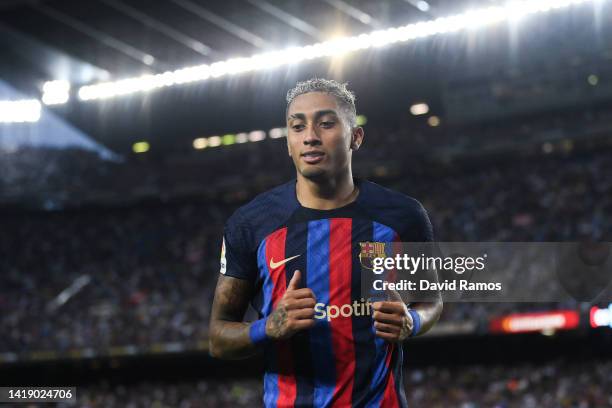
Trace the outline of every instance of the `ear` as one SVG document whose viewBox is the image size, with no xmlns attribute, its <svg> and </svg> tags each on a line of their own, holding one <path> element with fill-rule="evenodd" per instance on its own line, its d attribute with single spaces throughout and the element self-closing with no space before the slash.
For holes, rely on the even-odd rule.
<svg viewBox="0 0 612 408">
<path fill-rule="evenodd" d="M 362 127 L 355 127 L 352 132 L 351 139 L 350 149 L 355 151 L 359 149 L 359 148 L 363 142 L 365 136 L 364 131 Z"/>
</svg>

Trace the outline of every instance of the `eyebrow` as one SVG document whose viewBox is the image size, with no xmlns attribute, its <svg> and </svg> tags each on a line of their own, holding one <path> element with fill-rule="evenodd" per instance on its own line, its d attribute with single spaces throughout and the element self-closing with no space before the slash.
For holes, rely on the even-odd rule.
<svg viewBox="0 0 612 408">
<path fill-rule="evenodd" d="M 336 116 L 338 116 L 337 112 L 335 110 L 331 109 L 326 109 L 328 110 L 320 110 L 315 112 L 315 119 L 317 119 L 328 114 L 332 114 Z M 289 115 L 288 119 L 296 119 L 305 120 L 306 116 L 302 113 L 294 113 L 296 114 Z"/>
</svg>

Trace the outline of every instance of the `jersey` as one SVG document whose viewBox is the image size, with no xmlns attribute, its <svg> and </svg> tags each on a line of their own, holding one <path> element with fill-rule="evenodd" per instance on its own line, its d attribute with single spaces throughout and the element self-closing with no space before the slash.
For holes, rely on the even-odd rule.
<svg viewBox="0 0 612 408">
<path fill-rule="evenodd" d="M 302 272 L 301 287 L 310 287 L 316 298 L 314 327 L 298 333 L 288 340 L 267 342 L 265 346 L 264 405 L 268 407 L 407 407 L 402 376 L 403 351 L 401 346 L 376 337 L 369 300 L 361 296 L 360 242 L 422 242 L 434 240 L 431 224 L 422 205 L 414 199 L 365 180 L 354 180 L 360 192 L 353 202 L 343 207 L 330 210 L 309 209 L 300 205 L 296 195 L 296 179 L 262 194 L 238 210 L 229 218 L 224 229 L 221 268 L 223 274 L 252 282 L 256 290 L 251 304 L 262 318 L 268 316 L 282 297 L 295 270 Z"/>
</svg>

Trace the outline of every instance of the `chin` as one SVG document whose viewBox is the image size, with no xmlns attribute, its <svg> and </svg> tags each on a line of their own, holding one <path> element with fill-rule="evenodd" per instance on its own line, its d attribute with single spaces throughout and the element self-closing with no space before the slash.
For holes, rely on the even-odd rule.
<svg viewBox="0 0 612 408">
<path fill-rule="evenodd" d="M 314 167 L 309 167 L 311 168 L 302 168 L 300 172 L 302 176 L 308 179 L 317 180 L 323 179 L 328 177 L 328 176 L 327 172 L 323 169 Z"/>
</svg>

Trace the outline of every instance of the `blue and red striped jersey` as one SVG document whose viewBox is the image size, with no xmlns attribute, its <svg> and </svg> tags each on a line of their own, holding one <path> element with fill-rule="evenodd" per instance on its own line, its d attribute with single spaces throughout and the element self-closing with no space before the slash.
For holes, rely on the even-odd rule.
<svg viewBox="0 0 612 408">
<path fill-rule="evenodd" d="M 316 296 L 315 327 L 294 335 L 290 340 L 267 342 L 265 347 L 264 406 L 269 407 L 403 407 L 407 405 L 402 378 L 403 351 L 401 347 L 376 337 L 369 301 L 361 296 L 360 242 L 387 242 L 396 241 L 423 242 L 433 240 L 432 227 L 426 212 L 420 203 L 414 199 L 365 180 L 354 180 L 360 191 L 355 201 L 343 207 L 331 210 L 317 210 L 302 207 L 296 198 L 296 179 L 260 195 L 234 213 L 225 225 L 221 269 L 225 275 L 251 281 L 256 289 L 251 303 L 262 318 L 268 316 L 282 297 L 295 270 L 302 271 L 302 287 L 309 287 Z"/>
</svg>

